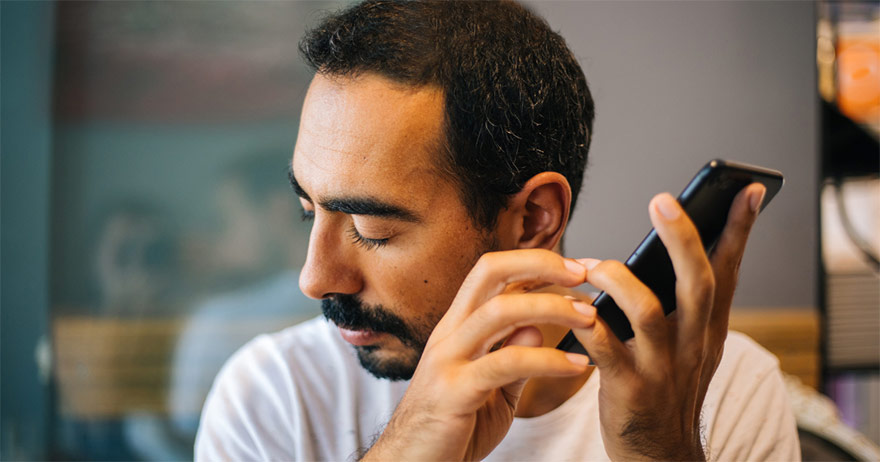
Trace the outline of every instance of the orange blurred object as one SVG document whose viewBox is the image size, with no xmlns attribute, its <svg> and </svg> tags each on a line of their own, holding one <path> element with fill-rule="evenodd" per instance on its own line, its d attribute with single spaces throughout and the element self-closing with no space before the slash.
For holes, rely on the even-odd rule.
<svg viewBox="0 0 880 462">
<path fill-rule="evenodd" d="M 875 124 L 880 123 L 880 34 L 839 36 L 837 49 L 838 103 L 841 111 L 854 120 L 862 123 Z"/>
</svg>

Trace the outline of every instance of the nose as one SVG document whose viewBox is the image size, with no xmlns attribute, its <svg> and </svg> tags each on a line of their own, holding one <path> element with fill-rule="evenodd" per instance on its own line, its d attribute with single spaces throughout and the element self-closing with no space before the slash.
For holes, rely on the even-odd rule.
<svg viewBox="0 0 880 462">
<path fill-rule="evenodd" d="M 343 225 L 336 226 L 332 221 L 327 222 L 316 216 L 310 236 L 306 261 L 300 274 L 299 283 L 301 291 L 307 296 L 314 299 L 323 299 L 335 294 L 357 294 L 362 288 L 362 279 L 357 264 L 357 259 L 346 253 L 352 251 L 351 246 L 345 245 Z"/>
</svg>

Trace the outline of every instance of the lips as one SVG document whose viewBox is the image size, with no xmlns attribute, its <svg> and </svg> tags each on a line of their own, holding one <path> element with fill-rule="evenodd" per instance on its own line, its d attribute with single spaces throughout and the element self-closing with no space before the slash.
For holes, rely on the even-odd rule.
<svg viewBox="0 0 880 462">
<path fill-rule="evenodd" d="M 338 327 L 340 334 L 345 341 L 355 346 L 365 346 L 373 344 L 379 341 L 384 334 L 369 330 L 353 330 L 341 327 Z"/>
</svg>

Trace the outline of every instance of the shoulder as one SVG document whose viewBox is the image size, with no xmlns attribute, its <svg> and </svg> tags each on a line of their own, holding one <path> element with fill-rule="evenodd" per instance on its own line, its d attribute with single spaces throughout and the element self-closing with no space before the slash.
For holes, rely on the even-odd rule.
<svg viewBox="0 0 880 462">
<path fill-rule="evenodd" d="M 726 340 L 722 359 L 712 379 L 706 398 L 707 405 L 715 405 L 714 410 L 723 411 L 723 404 L 729 405 L 733 403 L 743 404 L 757 399 L 756 391 L 760 389 L 775 389 L 776 385 L 775 377 L 781 377 L 778 360 L 775 356 L 746 335 L 738 332 L 730 331 Z"/>
<path fill-rule="evenodd" d="M 332 399 L 331 386 L 340 384 L 330 379 L 336 370 L 349 366 L 351 353 L 343 348 L 328 323 L 319 317 L 299 325 L 291 327 L 274 334 L 258 336 L 237 351 L 225 364 L 216 379 L 203 409 L 196 444 L 196 458 L 201 459 L 244 459 L 253 460 L 278 459 L 301 459 L 303 449 L 298 437 L 308 425 L 302 403 L 316 404 Z"/>
<path fill-rule="evenodd" d="M 246 344 L 233 355 L 222 368 L 215 382 L 215 387 L 234 387 L 238 384 L 248 384 L 277 391 L 284 389 L 288 391 L 296 391 L 284 386 L 304 375 L 305 370 L 310 375 L 326 375 L 337 367 L 344 367 L 352 360 L 353 353 L 346 348 L 330 324 L 322 318 L 318 317 L 275 333 L 258 336 Z"/>
<path fill-rule="evenodd" d="M 725 349 L 719 369 L 728 369 L 735 371 L 744 372 L 748 370 L 758 374 L 765 374 L 779 369 L 779 363 L 777 358 L 771 353 L 745 334 L 734 331 L 729 331 L 728 336 L 725 342 Z M 739 374 L 737 378 L 741 378 Z"/>
<path fill-rule="evenodd" d="M 712 380 L 704 402 L 703 421 L 711 457 L 720 460 L 799 460 L 799 448 L 794 417 L 788 401 L 784 383 L 777 358 L 746 335 L 736 332 L 729 332 L 722 360 Z"/>
</svg>

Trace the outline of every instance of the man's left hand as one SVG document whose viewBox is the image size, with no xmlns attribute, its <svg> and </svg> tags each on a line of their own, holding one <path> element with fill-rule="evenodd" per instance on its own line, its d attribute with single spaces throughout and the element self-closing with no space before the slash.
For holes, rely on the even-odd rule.
<svg viewBox="0 0 880 462">
<path fill-rule="evenodd" d="M 695 226 L 670 194 L 660 194 L 652 200 L 649 208 L 652 223 L 670 255 L 676 275 L 677 310 L 667 318 L 657 297 L 621 263 L 616 261 L 587 261 L 587 282 L 608 293 L 622 309 L 632 325 L 635 337 L 624 345 L 600 318 L 592 328 L 575 330 L 576 336 L 584 345 L 600 371 L 599 409 L 602 433 L 606 451 L 613 460 L 705 460 L 700 432 L 700 412 L 709 384 L 720 361 L 727 332 L 729 313 L 745 244 L 766 190 L 758 183 L 743 189 L 733 202 L 725 229 L 711 256 L 707 256 Z"/>
</svg>

